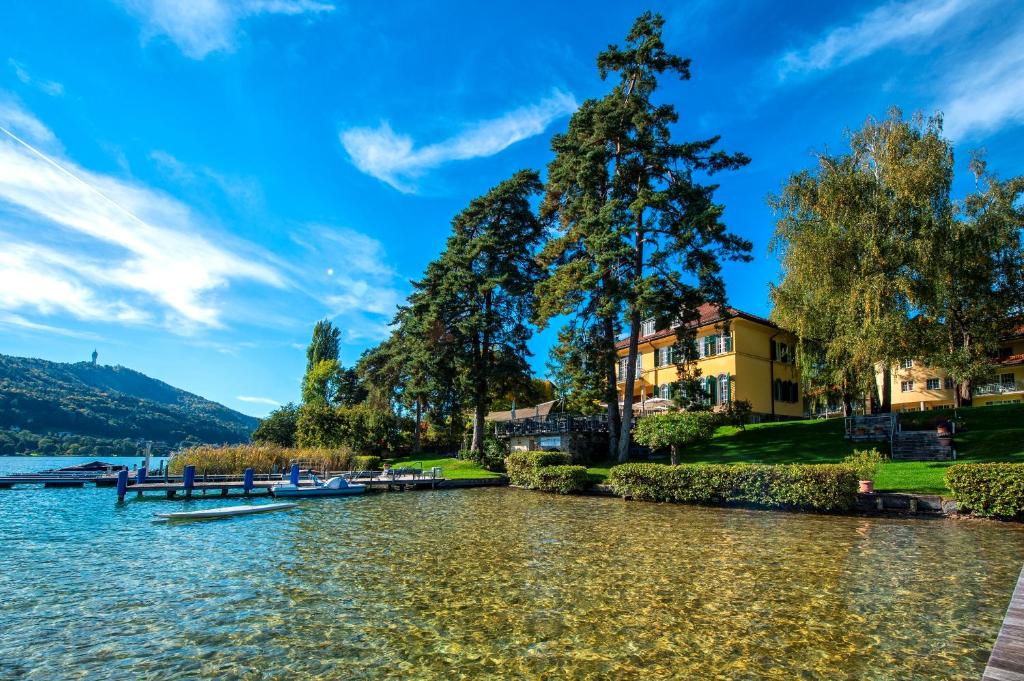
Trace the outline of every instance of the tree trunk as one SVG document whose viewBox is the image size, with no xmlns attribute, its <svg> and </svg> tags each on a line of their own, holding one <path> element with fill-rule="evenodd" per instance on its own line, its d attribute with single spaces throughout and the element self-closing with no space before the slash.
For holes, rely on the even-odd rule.
<svg viewBox="0 0 1024 681">
<path fill-rule="evenodd" d="M 844 393 L 842 397 L 843 405 L 843 411 L 845 417 L 849 417 L 853 415 L 852 397 L 849 393 Z"/>
<path fill-rule="evenodd" d="M 614 330 L 615 326 L 613 317 L 606 317 L 602 320 L 604 336 L 612 347 L 609 353 L 611 359 L 605 362 L 605 398 L 607 406 L 608 430 L 609 439 L 608 444 L 608 459 L 612 461 L 616 460 L 618 452 L 618 444 L 621 431 L 621 420 L 618 402 L 616 367 L 617 363 L 616 356 L 614 352 L 615 334 Z"/>
<path fill-rule="evenodd" d="M 640 326 L 640 313 L 634 309 L 630 316 L 630 333 L 626 369 L 623 386 L 622 427 L 619 439 L 617 460 L 621 463 L 628 461 L 632 439 L 631 439 L 633 396 L 633 392 L 636 376 L 636 360 L 638 352 L 638 342 Z"/>
<path fill-rule="evenodd" d="M 891 377 L 892 373 L 890 364 L 886 363 L 883 367 L 883 377 L 881 389 L 880 413 L 890 413 L 892 410 L 892 381 Z"/>
<path fill-rule="evenodd" d="M 412 451 L 415 454 L 420 452 L 421 448 L 421 422 L 422 412 L 421 399 L 417 396 L 415 404 L 415 426 L 414 439 Z"/>
<path fill-rule="evenodd" d="M 970 381 L 965 380 L 960 383 L 954 393 L 955 399 L 954 403 L 956 408 L 964 407 L 968 407 L 972 406 L 973 399 L 972 394 L 972 386 Z"/>
<path fill-rule="evenodd" d="M 622 430 L 619 440 L 618 462 L 623 463 L 628 460 L 631 444 L 631 430 L 633 418 L 632 409 L 635 378 L 636 361 L 641 320 L 640 312 L 635 301 L 630 301 L 630 331 L 625 382 L 623 388 Z M 644 272 L 644 230 L 643 215 L 642 211 L 637 217 L 633 258 L 633 274 L 638 284 L 642 280 Z"/>
<path fill-rule="evenodd" d="M 476 363 L 476 375 L 474 379 L 474 404 L 475 408 L 472 439 L 470 450 L 477 454 L 482 454 L 486 415 L 488 410 L 488 381 L 490 365 L 490 337 L 492 302 L 492 293 L 488 291 L 484 296 L 484 328 L 479 346 L 478 359 Z"/>
<path fill-rule="evenodd" d="M 670 463 L 674 466 L 678 465 L 678 456 L 677 445 L 674 444 L 670 446 Z"/>
</svg>

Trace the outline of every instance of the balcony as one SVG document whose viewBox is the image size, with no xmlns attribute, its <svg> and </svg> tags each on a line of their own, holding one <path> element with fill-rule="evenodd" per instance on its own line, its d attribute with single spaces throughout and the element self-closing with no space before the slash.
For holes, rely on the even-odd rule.
<svg viewBox="0 0 1024 681">
<path fill-rule="evenodd" d="M 998 395 L 1002 394 L 1024 392 L 1024 383 L 1016 381 L 1012 382 L 996 382 L 975 386 L 974 391 L 974 396 Z"/>
</svg>

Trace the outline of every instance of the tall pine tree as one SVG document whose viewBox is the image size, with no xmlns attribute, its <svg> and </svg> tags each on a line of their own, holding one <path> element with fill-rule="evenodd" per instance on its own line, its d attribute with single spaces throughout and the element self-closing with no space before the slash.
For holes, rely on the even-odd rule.
<svg viewBox="0 0 1024 681">
<path fill-rule="evenodd" d="M 592 355 L 606 382 L 612 450 L 621 462 L 628 458 L 640 326 L 647 317 L 683 329 L 697 317 L 697 308 L 705 302 L 726 303 L 720 264 L 725 259 L 747 259 L 751 244 L 728 232 L 722 221 L 723 206 L 714 202 L 715 185 L 701 183 L 720 171 L 740 168 L 750 161 L 746 156 L 717 150 L 719 137 L 676 143 L 671 132 L 679 117 L 674 105 L 656 101 L 660 80 L 666 74 L 686 81 L 690 76 L 690 61 L 667 52 L 662 39 L 663 17 L 647 12 L 636 20 L 622 48 L 612 45 L 597 57 L 600 78 L 619 77 L 611 92 L 602 99 L 585 102 L 571 120 L 568 132 L 552 140 L 556 157 L 549 166 L 549 189 L 543 204 L 543 215 L 556 219 L 561 232 L 544 253 L 544 261 L 551 265 L 551 279 L 539 289 L 538 319 L 566 313 L 588 340 L 599 342 Z M 624 376 L 615 376 L 615 339 L 623 321 L 629 333 Z M 620 415 L 616 408 L 617 381 L 622 383 L 624 398 Z"/>
</svg>

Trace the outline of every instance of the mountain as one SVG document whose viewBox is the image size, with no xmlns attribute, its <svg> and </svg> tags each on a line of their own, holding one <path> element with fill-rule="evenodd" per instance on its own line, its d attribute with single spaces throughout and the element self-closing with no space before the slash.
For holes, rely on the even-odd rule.
<svg viewBox="0 0 1024 681">
<path fill-rule="evenodd" d="M 68 364 L 36 359 L 0 355 L 0 454 L 9 449 L 47 453 L 68 453 L 60 444 L 77 443 L 74 453 L 89 454 L 133 453 L 137 439 L 155 441 L 155 450 L 168 450 L 184 442 L 234 443 L 247 441 L 258 420 L 125 367 L 97 365 L 86 362 Z M 33 448 L 28 434 L 34 434 L 36 442 L 47 441 Z"/>
</svg>

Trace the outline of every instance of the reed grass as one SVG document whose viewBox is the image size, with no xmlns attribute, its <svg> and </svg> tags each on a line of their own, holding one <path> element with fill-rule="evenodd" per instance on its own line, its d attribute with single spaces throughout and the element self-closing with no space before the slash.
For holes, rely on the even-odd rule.
<svg viewBox="0 0 1024 681">
<path fill-rule="evenodd" d="M 197 474 L 242 474 L 246 468 L 252 467 L 255 473 L 269 473 L 273 470 L 282 471 L 293 461 L 311 462 L 314 468 L 322 470 L 351 470 L 353 453 L 346 449 L 306 448 L 287 448 L 266 444 L 248 444 L 219 447 L 202 445 L 175 452 L 168 464 L 170 474 L 181 474 L 186 465 L 195 465 Z"/>
</svg>

